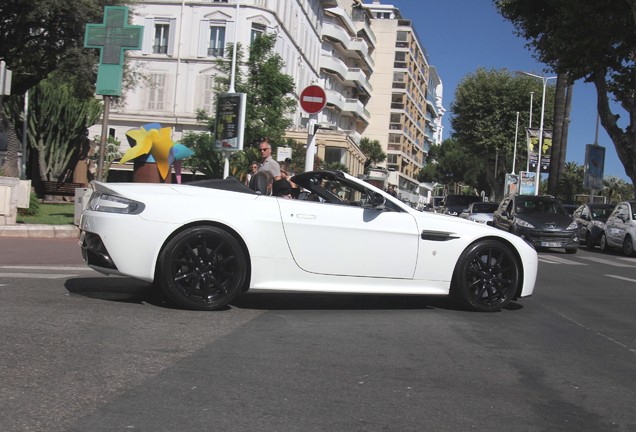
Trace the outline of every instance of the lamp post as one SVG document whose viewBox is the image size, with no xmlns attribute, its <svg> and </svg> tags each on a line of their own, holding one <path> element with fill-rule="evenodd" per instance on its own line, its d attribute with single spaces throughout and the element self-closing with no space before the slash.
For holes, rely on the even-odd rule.
<svg viewBox="0 0 636 432">
<path fill-rule="evenodd" d="M 520 73 L 533 77 L 537 78 L 542 80 L 543 87 L 542 94 L 542 98 L 541 113 L 539 131 L 539 140 L 537 152 L 537 162 L 535 184 L 535 195 L 539 195 L 540 182 L 541 170 L 541 156 L 543 144 L 543 131 L 544 125 L 545 103 L 545 99 L 547 83 L 549 79 L 556 79 L 556 76 L 546 77 L 548 76 L 541 76 L 534 74 L 522 71 Z"/>
</svg>

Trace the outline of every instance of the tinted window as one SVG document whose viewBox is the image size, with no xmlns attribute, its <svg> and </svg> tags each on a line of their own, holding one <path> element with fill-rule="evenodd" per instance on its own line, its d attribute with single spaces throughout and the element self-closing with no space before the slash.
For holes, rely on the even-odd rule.
<svg viewBox="0 0 636 432">
<path fill-rule="evenodd" d="M 474 214 L 475 213 L 491 213 L 495 211 L 497 209 L 498 205 L 497 203 L 474 203 L 472 209 Z"/>
<path fill-rule="evenodd" d="M 556 200 L 536 198 L 534 199 L 518 199 L 516 205 L 516 212 L 523 214 L 541 213 L 556 214 L 568 214 L 560 205 Z"/>
</svg>

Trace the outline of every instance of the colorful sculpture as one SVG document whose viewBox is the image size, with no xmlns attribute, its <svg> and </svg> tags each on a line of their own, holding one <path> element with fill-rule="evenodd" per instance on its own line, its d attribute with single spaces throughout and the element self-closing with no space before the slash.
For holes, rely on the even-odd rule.
<svg viewBox="0 0 636 432">
<path fill-rule="evenodd" d="M 171 127 L 162 128 L 159 123 L 149 123 L 137 129 L 130 130 L 126 133 L 131 147 L 124 155 L 119 162 L 121 164 L 148 154 L 145 163 L 155 163 L 162 179 L 165 181 L 170 171 L 171 166 L 174 166 L 177 179 L 177 183 L 181 183 L 181 174 L 182 160 L 195 154 L 192 150 L 180 143 L 173 143 L 171 139 Z"/>
</svg>

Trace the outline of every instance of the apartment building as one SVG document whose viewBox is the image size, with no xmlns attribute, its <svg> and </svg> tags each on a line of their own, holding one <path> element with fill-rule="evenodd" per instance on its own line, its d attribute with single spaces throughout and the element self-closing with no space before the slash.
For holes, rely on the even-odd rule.
<svg viewBox="0 0 636 432">
<path fill-rule="evenodd" d="M 370 4 L 362 5 L 371 15 L 371 28 L 375 35 L 377 42 L 374 57 L 376 67 L 370 80 L 373 87 L 373 94 L 367 108 L 373 120 L 365 131 L 365 137 L 379 141 L 387 155 L 387 160 L 378 167 L 385 169 L 386 178 L 370 179 L 376 183 L 382 180 L 396 187 L 401 198 L 415 206 L 420 200 L 420 184 L 417 179 L 418 173 L 425 163 L 424 158 L 433 144 L 441 144 L 442 136 L 442 118 L 444 111 L 442 104 L 442 82 L 435 68 L 430 64 L 426 51 L 416 33 L 412 21 L 402 17 L 398 8 L 392 5 L 382 5 L 379 0 L 375 0 Z M 374 172 L 381 173 L 381 169 Z"/>
<path fill-rule="evenodd" d="M 369 79 L 373 66 L 371 56 L 375 40 L 368 21 L 355 23 L 351 17 L 351 3 L 347 0 L 189 0 L 138 0 L 130 6 L 133 24 L 144 26 L 142 50 L 128 52 L 128 65 L 143 78 L 134 88 L 127 91 L 119 103 L 112 107 L 109 117 L 109 133 L 120 140 L 123 148 L 127 146 L 126 131 L 154 121 L 173 128 L 173 140 L 177 141 L 186 131 L 200 131 L 205 128 L 196 121 L 196 111 L 201 108 L 213 114 L 215 110 L 214 83 L 220 73 L 216 64 L 224 55 L 228 44 L 237 42 L 246 47 L 261 33 L 276 34 L 275 50 L 285 62 L 284 72 L 294 78 L 297 98 L 302 89 L 311 84 L 323 85 L 328 95 L 327 108 L 316 118 L 320 126 L 317 137 L 318 156 L 324 161 L 341 163 L 354 175 L 362 174 L 365 159 L 358 146 L 360 138 L 371 120 L 365 106 L 372 90 Z M 293 124 L 287 136 L 306 143 L 309 116 L 298 108 L 291 116 Z M 91 137 L 101 134 L 101 124 L 90 129 Z"/>
</svg>

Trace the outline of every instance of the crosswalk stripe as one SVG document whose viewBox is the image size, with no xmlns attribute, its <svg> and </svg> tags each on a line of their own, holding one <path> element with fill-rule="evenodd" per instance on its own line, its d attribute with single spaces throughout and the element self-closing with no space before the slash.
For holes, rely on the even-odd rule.
<svg viewBox="0 0 636 432">
<path fill-rule="evenodd" d="M 7 278 L 20 278 L 43 279 L 60 279 L 78 276 L 77 274 L 57 274 L 49 273 L 45 274 L 29 273 L 0 273 L 0 277 Z"/>
<path fill-rule="evenodd" d="M 543 255 L 538 257 L 538 261 L 550 264 L 557 264 L 578 265 L 588 265 L 588 264 L 575 261 L 555 256 L 547 256 Z"/>
<path fill-rule="evenodd" d="M 623 280 L 630 282 L 632 282 L 636 283 L 636 279 L 629 278 L 616 275 L 608 275 L 610 274 L 604 276 L 608 277 Z"/>
<path fill-rule="evenodd" d="M 617 267 L 633 267 L 633 264 L 624 264 L 614 261 L 609 261 L 611 260 L 595 257 L 581 256 L 581 258 L 587 260 L 603 264 L 605 264 Z"/>
</svg>

